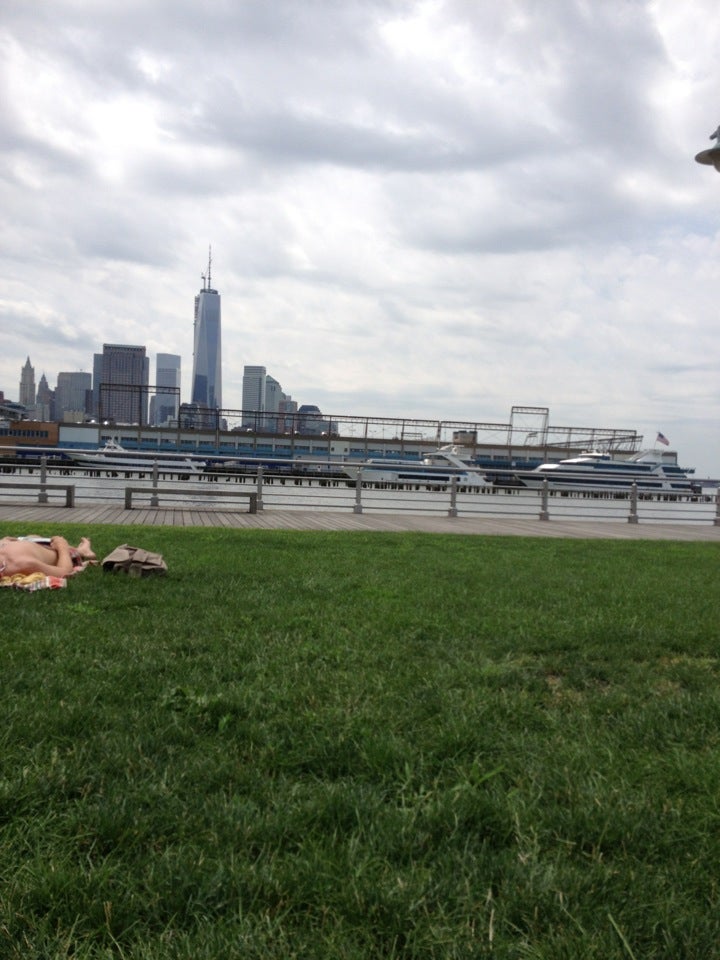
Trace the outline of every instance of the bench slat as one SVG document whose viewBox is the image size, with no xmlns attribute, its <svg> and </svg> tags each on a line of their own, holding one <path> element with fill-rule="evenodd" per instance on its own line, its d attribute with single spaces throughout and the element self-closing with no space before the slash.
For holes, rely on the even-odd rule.
<svg viewBox="0 0 720 960">
<path fill-rule="evenodd" d="M 9 488 L 28 489 L 33 489 L 38 490 L 41 495 L 46 491 L 65 491 L 66 507 L 75 507 L 75 484 L 59 484 L 28 481 L 10 482 L 0 481 L 0 488 L 11 489 Z"/>
<path fill-rule="evenodd" d="M 249 513 L 258 513 L 258 496 L 256 492 L 244 490 L 207 489 L 202 491 L 193 490 L 192 495 L 198 499 L 209 496 L 241 497 L 249 499 Z M 167 496 L 189 496 L 188 491 L 174 488 L 156 487 L 147 487 L 125 486 L 125 509 L 132 509 L 132 494 L 146 494 L 152 497 L 160 495 Z"/>
</svg>

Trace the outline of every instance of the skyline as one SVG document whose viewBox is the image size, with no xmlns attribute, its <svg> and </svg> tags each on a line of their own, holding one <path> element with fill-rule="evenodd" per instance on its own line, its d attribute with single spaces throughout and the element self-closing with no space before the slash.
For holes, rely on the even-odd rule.
<svg viewBox="0 0 720 960">
<path fill-rule="evenodd" d="M 191 396 L 194 300 L 209 243 L 223 307 L 223 407 L 241 408 L 243 366 L 264 365 L 297 398 L 330 412 L 506 423 L 511 405 L 548 406 L 552 423 L 637 428 L 650 446 L 660 431 L 698 475 L 720 476 L 720 352 L 713 323 L 720 248 L 720 176 L 693 160 L 720 120 L 716 75 L 720 14 L 708 1 L 677 5 L 669 0 L 493 4 L 453 0 L 339 0 L 334 5 L 248 2 L 204 10 L 160 0 L 149 9 L 131 0 L 121 7 L 101 0 L 88 9 L 60 0 L 45 9 L 16 4 L 3 14 L 2 79 L 0 298 L 3 332 L 0 389 L 17 400 L 20 371 L 29 353 L 36 372 L 82 369 L 101 342 L 144 343 L 149 352 L 182 355 L 183 399 Z"/>
</svg>

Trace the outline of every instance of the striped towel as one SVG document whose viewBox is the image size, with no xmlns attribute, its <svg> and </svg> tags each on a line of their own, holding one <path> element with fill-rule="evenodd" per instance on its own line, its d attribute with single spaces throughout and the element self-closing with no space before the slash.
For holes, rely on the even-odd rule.
<svg viewBox="0 0 720 960">
<path fill-rule="evenodd" d="M 0 577 L 0 587 L 9 587 L 29 591 L 34 591 L 42 589 L 58 589 L 67 587 L 67 577 L 47 576 L 41 573 L 32 573 L 30 574 L 17 574 L 10 576 Z"/>
</svg>

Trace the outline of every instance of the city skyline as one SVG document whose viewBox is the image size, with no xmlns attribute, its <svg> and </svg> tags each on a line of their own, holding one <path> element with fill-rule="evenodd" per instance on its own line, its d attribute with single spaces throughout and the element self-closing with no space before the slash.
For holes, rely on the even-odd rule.
<svg viewBox="0 0 720 960">
<path fill-rule="evenodd" d="M 178 422 L 182 404 L 181 355 L 157 352 L 155 383 L 151 385 L 149 379 L 150 360 L 143 345 L 103 344 L 103 352 L 93 354 L 93 375 L 80 371 L 58 373 L 55 390 L 49 390 L 44 370 L 41 378 L 49 395 L 36 404 L 35 370 L 28 355 L 20 373 L 19 401 L 32 419 L 63 420 L 109 419 L 119 422 L 136 422 L 151 425 Z M 202 288 L 194 299 L 192 392 L 186 416 L 193 417 L 191 410 L 206 411 L 229 409 L 222 407 L 222 357 L 221 298 L 218 290 L 212 287 L 212 248 L 209 248 L 207 273 L 202 276 Z M 242 410 L 256 414 L 244 425 L 258 429 L 272 429 L 281 424 L 283 415 L 297 411 L 297 405 L 264 366 L 245 365 L 243 369 Z"/>
<path fill-rule="evenodd" d="M 651 444 L 659 430 L 698 473 L 720 474 L 720 348 L 713 320 L 720 260 L 719 176 L 693 159 L 717 126 L 716 70 L 720 13 L 708 0 L 665 0 L 488 4 L 451 0 L 340 0 L 330 5 L 248 2 L 199 8 L 162 1 L 143 8 L 101 0 L 87 8 L 58 0 L 52 4 L 11 4 L 2 22 L 4 108 L 0 189 L 6 226 L 0 246 L 1 390 L 14 399 L 28 351 L 39 374 L 86 368 L 102 342 L 144 344 L 151 359 L 161 352 L 180 355 L 183 399 L 192 397 L 192 303 L 211 241 L 214 279 L 222 294 L 222 406 L 240 409 L 243 366 L 263 364 L 286 389 L 326 411 L 502 422 L 513 404 L 548 406 L 557 424 L 611 424 L 639 430 Z"/>
<path fill-rule="evenodd" d="M 201 402 L 183 400 L 181 382 L 182 357 L 160 351 L 155 358 L 155 383 L 149 381 L 150 359 L 141 345 L 103 344 L 103 352 L 94 354 L 93 365 L 95 375 L 82 371 L 58 371 L 55 390 L 49 388 L 46 375 L 43 370 L 37 392 L 34 387 L 35 369 L 28 354 L 20 374 L 19 395 L 26 399 L 16 401 L 26 408 L 30 419 L 63 421 L 65 413 L 71 413 L 78 422 L 101 416 L 104 377 L 119 378 L 107 381 L 110 389 L 105 398 L 109 417 L 117 420 L 117 415 L 130 421 L 137 418 L 132 409 L 142 410 L 142 417 L 149 426 L 177 421 L 182 403 L 192 406 Z M 297 412 L 297 402 L 284 392 L 280 383 L 262 366 L 246 365 L 243 369 L 242 408 L 206 408 L 238 412 L 242 410 L 264 415 L 253 419 L 253 425 L 260 429 L 275 424 L 285 414 Z M 125 392 L 122 387 L 140 388 Z M 48 408 L 52 399 L 54 416 Z"/>
</svg>

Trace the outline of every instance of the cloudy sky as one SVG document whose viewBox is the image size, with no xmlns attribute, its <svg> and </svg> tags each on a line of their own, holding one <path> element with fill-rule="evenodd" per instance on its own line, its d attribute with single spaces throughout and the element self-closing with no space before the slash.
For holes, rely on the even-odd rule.
<svg viewBox="0 0 720 960">
<path fill-rule="evenodd" d="M 5 0 L 0 27 L 0 323 L 0 389 L 15 400 L 26 355 L 53 387 L 60 370 L 89 370 L 103 342 L 145 343 L 152 362 L 160 351 L 181 353 L 186 396 L 192 367 L 192 305 L 213 244 L 212 281 L 223 297 L 223 405 L 240 408 L 243 364 L 263 364 L 293 398 L 334 414 L 365 414 L 507 422 L 512 404 L 550 407 L 551 424 L 635 428 L 652 444 L 659 429 L 700 476 L 720 476 L 720 356 L 717 315 L 720 293 L 720 174 L 693 161 L 719 122 L 720 9 L 711 0 L 219 0 Z"/>
</svg>

